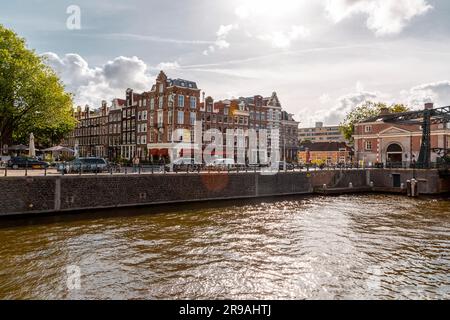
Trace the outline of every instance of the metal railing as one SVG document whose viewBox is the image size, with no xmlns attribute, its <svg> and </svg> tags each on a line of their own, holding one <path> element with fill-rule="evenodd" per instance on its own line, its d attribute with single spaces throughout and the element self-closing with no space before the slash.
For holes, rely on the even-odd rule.
<svg viewBox="0 0 450 320">
<path fill-rule="evenodd" d="M 155 175 L 176 174 L 210 174 L 219 173 L 223 174 L 242 173 L 261 173 L 269 171 L 282 173 L 285 172 L 307 172 L 330 171 L 334 170 L 343 171 L 369 169 L 383 169 L 387 170 L 398 169 L 407 169 L 422 170 L 429 169 L 450 170 L 450 164 L 446 163 L 433 163 L 430 168 L 422 168 L 417 165 L 404 163 L 398 164 L 377 164 L 369 166 L 367 165 L 362 166 L 357 164 L 337 165 L 289 165 L 284 168 L 274 168 L 242 165 L 224 166 L 188 165 L 183 165 L 179 166 L 167 164 L 156 164 L 136 165 L 132 166 L 128 165 L 111 164 L 107 166 L 82 166 L 76 167 L 63 163 L 56 166 L 40 169 L 35 169 L 27 167 L 16 169 L 9 168 L 4 165 L 0 165 L 0 177 L 40 176 L 91 175 L 147 175 L 151 174 Z"/>
</svg>

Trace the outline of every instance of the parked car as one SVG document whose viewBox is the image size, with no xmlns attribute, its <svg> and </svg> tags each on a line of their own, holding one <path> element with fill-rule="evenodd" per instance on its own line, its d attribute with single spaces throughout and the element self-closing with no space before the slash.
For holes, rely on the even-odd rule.
<svg viewBox="0 0 450 320">
<path fill-rule="evenodd" d="M 37 160 L 37 159 L 22 157 L 15 157 L 10 159 L 7 163 L 7 167 L 9 168 L 16 169 L 24 168 L 37 169 L 44 169 L 49 167 L 49 164 L 46 162 Z"/>
<path fill-rule="evenodd" d="M 287 163 L 283 161 L 278 161 L 275 166 L 276 169 L 277 165 L 279 170 L 283 170 L 284 171 L 286 166 L 286 170 L 294 170 L 294 165 L 290 163 Z"/>
<path fill-rule="evenodd" d="M 74 173 L 86 172 L 90 173 L 94 172 L 98 173 L 107 171 L 109 168 L 108 164 L 106 160 L 102 158 L 79 158 L 70 162 L 58 165 L 57 169 L 59 172 L 63 172 L 67 174 Z"/>
<path fill-rule="evenodd" d="M 194 171 L 198 169 L 199 165 L 195 164 L 194 159 L 190 158 L 181 158 L 174 160 L 175 161 L 171 164 L 173 165 L 173 169 L 179 171 L 185 171 L 189 170 L 190 171 Z M 171 165 L 166 165 L 166 171 L 170 171 L 171 167 Z"/>
<path fill-rule="evenodd" d="M 216 159 L 209 165 L 207 165 L 214 168 L 223 169 L 230 169 L 236 167 L 236 163 L 235 163 L 234 159 L 226 159 L 228 158 L 223 159 L 219 158 L 220 159 Z"/>
</svg>

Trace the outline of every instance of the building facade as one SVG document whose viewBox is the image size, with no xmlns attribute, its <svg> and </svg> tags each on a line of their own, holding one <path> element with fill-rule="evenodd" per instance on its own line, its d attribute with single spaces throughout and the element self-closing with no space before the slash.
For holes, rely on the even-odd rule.
<svg viewBox="0 0 450 320">
<path fill-rule="evenodd" d="M 85 107 L 83 111 L 79 106 L 74 114 L 74 116 L 77 121 L 75 129 L 67 138 L 63 144 L 64 144 L 78 150 L 79 155 L 83 157 L 108 157 L 108 114 L 109 110 L 105 101 L 103 101 L 100 109 L 96 110 L 90 110 L 89 106 Z"/>
<path fill-rule="evenodd" d="M 295 162 L 298 145 L 298 124 L 291 115 L 282 110 L 281 104 L 275 91 L 270 97 L 265 98 L 259 95 L 216 101 L 211 97 L 205 97 L 195 82 L 182 79 L 171 79 L 161 70 L 150 91 L 137 94 L 131 89 L 126 90 L 125 99 L 114 99 L 109 109 L 104 101 L 99 111 L 90 111 L 88 107 L 82 112 L 79 107 L 75 115 L 78 121 L 77 128 L 66 140 L 66 145 L 73 147 L 78 143 L 81 156 L 100 156 L 115 160 L 120 158 L 130 160 L 137 157 L 142 160 L 153 161 L 181 156 L 188 151 L 192 154 L 197 148 L 202 150 L 212 142 L 203 140 L 197 145 L 193 144 L 195 123 L 202 121 L 202 133 L 214 128 L 222 133 L 222 154 L 216 153 L 218 157 L 224 156 L 225 146 L 229 144 L 239 147 L 249 148 L 249 128 L 258 132 L 264 128 L 269 132 L 268 151 L 273 143 L 278 142 L 281 158 Z M 228 129 L 238 130 L 240 135 L 233 137 L 233 142 L 227 142 L 226 133 Z M 279 130 L 279 136 L 275 136 L 275 129 Z"/>
<path fill-rule="evenodd" d="M 417 161 L 418 161 L 422 142 L 422 129 L 420 124 L 406 124 L 388 123 L 381 121 L 372 122 L 368 121 L 359 123 L 355 127 L 355 136 L 354 134 L 356 159 L 359 163 L 367 165 L 384 164 L 384 165 L 395 164 L 400 164 L 408 166 Z M 431 127 L 431 146 L 432 150 L 436 148 L 450 149 L 450 130 L 448 124 L 433 124 Z M 431 157 L 431 162 L 436 162 L 440 156 L 437 152 L 432 152 Z M 388 110 L 383 111 L 388 116 Z M 432 104 L 428 106 L 432 108 Z"/>
<path fill-rule="evenodd" d="M 298 158 L 297 153 L 299 149 L 298 132 L 299 122 L 295 121 L 292 114 L 287 113 L 286 111 L 282 111 L 281 115 L 280 134 L 280 147 L 283 151 L 280 159 L 288 162 L 297 162 Z"/>
<path fill-rule="evenodd" d="M 341 132 L 339 126 L 326 126 L 321 122 L 317 122 L 314 128 L 300 128 L 298 131 L 298 138 L 300 143 L 307 142 L 314 142 L 312 143 L 319 142 L 348 142 L 344 137 Z"/>
<path fill-rule="evenodd" d="M 348 164 L 352 163 L 352 157 L 353 153 L 351 148 L 344 142 L 318 142 L 314 143 L 308 142 L 300 145 L 298 154 L 299 162 L 303 164 L 313 163 L 314 164 L 324 164 L 329 165 Z"/>
</svg>

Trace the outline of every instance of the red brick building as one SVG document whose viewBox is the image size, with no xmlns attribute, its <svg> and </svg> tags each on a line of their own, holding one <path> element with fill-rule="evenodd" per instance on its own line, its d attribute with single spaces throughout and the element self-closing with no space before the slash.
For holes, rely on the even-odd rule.
<svg viewBox="0 0 450 320">
<path fill-rule="evenodd" d="M 109 120 L 108 127 L 109 125 L 108 133 L 109 131 L 108 144 L 108 159 L 116 159 L 121 156 L 122 124 L 122 109 L 126 104 L 126 100 L 120 99 L 114 99 L 110 108 L 109 113 Z"/>
<path fill-rule="evenodd" d="M 164 72 L 161 71 L 152 87 L 151 91 L 145 94 L 148 100 L 148 109 L 147 148 L 150 158 L 168 156 L 178 143 L 183 142 L 183 138 L 187 140 L 191 133 L 193 138 L 193 131 L 199 108 L 200 90 L 195 82 L 181 79 L 169 79 Z M 180 134 L 173 136 L 174 130 L 179 130 Z"/>
<path fill-rule="evenodd" d="M 92 110 L 87 105 L 83 111 L 80 105 L 74 113 L 74 116 L 77 121 L 76 128 L 65 140 L 63 144 L 73 148 L 77 147 L 79 155 L 85 157 L 91 156 L 102 157 L 108 157 L 108 114 L 109 110 L 105 101 L 103 101 L 100 109 Z"/>
<path fill-rule="evenodd" d="M 356 159 L 359 163 L 367 165 L 373 165 L 378 163 L 389 164 L 399 164 L 408 165 L 418 160 L 420 152 L 422 139 L 422 129 L 420 124 L 404 124 L 388 123 L 381 121 L 370 122 L 368 121 L 359 123 L 355 127 L 355 136 L 354 134 Z M 450 148 L 450 130 L 448 125 L 442 124 L 434 124 L 431 128 L 431 148 Z M 436 162 L 439 155 L 432 151 L 431 161 Z M 388 110 L 383 110 L 384 114 L 387 114 Z"/>
</svg>

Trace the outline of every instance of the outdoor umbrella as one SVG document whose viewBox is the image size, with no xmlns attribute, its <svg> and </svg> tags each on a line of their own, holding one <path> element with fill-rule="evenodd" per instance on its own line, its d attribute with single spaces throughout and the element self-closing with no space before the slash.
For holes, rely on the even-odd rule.
<svg viewBox="0 0 450 320">
<path fill-rule="evenodd" d="M 47 149 L 42 150 L 45 152 L 65 152 L 74 153 L 75 151 L 69 148 L 61 146 L 54 146 L 56 147 L 52 147 Z"/>
<path fill-rule="evenodd" d="M 74 157 L 77 158 L 79 157 L 79 145 L 78 140 L 75 144 Z"/>
<path fill-rule="evenodd" d="M 34 158 L 36 157 L 35 140 L 33 133 L 30 134 L 29 151 L 29 156 L 30 158 Z"/>
</svg>

